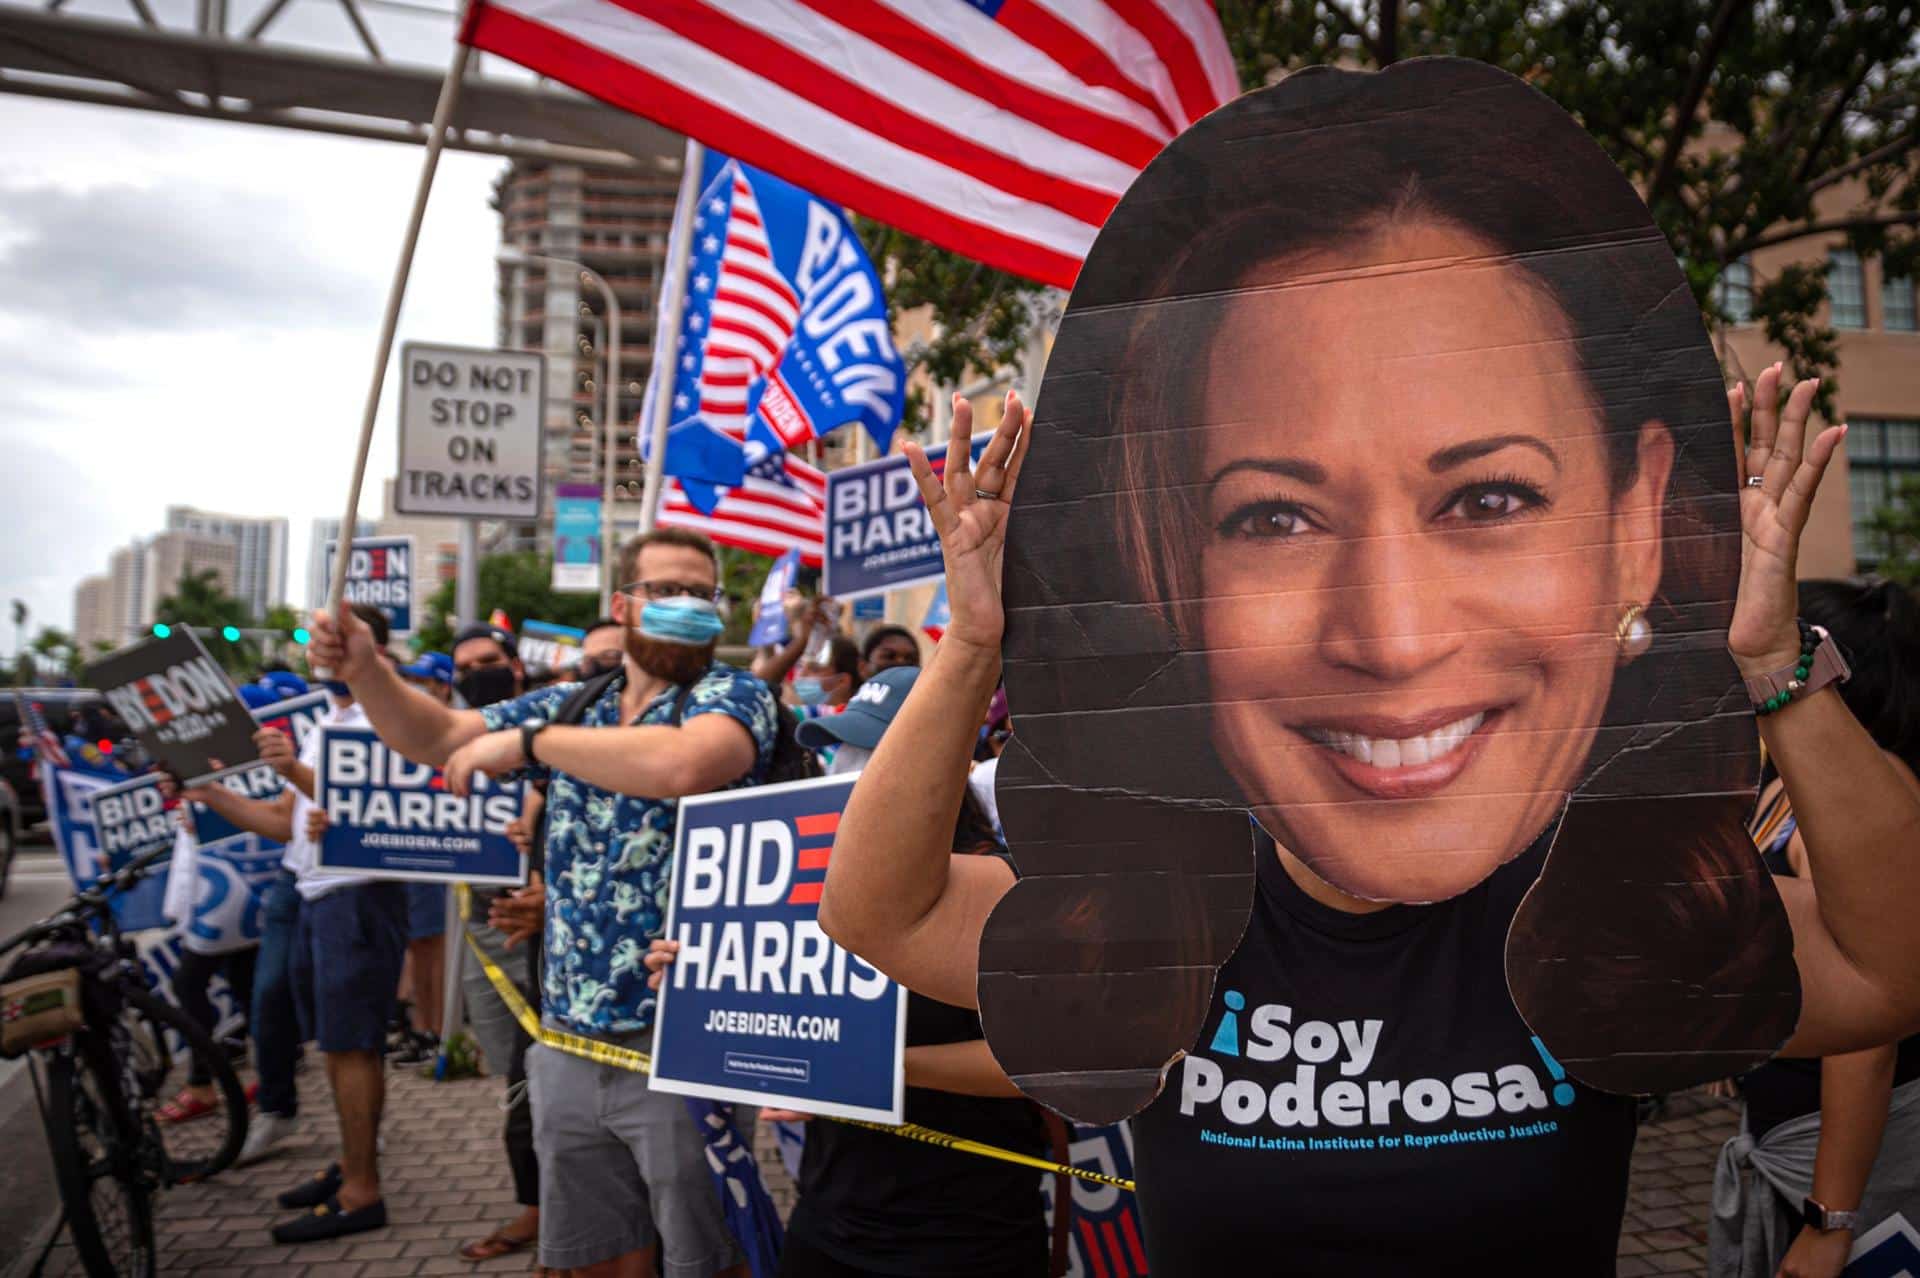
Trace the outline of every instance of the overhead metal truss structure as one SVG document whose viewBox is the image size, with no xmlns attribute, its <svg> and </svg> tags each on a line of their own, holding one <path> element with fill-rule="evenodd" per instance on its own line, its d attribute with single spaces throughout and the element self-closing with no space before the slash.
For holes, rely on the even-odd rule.
<svg viewBox="0 0 1920 1278">
<path fill-rule="evenodd" d="M 399 0 L 261 0 L 244 20 L 225 0 L 191 0 L 192 13 L 170 21 L 155 11 L 156 0 L 125 0 L 126 16 L 78 16 L 66 0 L 45 0 L 44 6 L 0 0 L 0 92 L 405 143 L 423 143 L 446 67 L 389 60 L 396 45 L 420 49 L 419 23 L 429 21 L 428 48 L 451 49 L 453 13 Z M 655 124 L 516 70 L 500 76 L 470 69 L 446 144 L 456 150 L 615 168 L 678 169 L 681 139 Z M 344 18 L 336 48 L 318 49 L 289 32 L 291 14 L 308 27 L 319 9 Z M 377 31 L 375 18 L 391 24 L 412 21 L 414 30 Z"/>
</svg>

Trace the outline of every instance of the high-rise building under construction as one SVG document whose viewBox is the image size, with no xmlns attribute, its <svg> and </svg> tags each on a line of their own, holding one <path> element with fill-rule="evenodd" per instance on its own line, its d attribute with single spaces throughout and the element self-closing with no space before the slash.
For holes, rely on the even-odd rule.
<svg viewBox="0 0 1920 1278">
<path fill-rule="evenodd" d="M 498 336 L 502 347 L 543 351 L 549 357 L 543 472 L 550 500 L 554 483 L 602 483 L 607 335 L 603 294 L 577 270 L 514 257 L 536 255 L 577 263 L 597 273 L 615 293 L 621 313 L 618 404 L 615 431 L 616 518 L 636 518 L 642 475 L 635 439 L 651 358 L 657 294 L 679 182 L 678 172 L 588 168 L 577 165 L 514 161 L 495 184 L 495 206 L 501 215 L 503 259 L 498 267 Z"/>
</svg>

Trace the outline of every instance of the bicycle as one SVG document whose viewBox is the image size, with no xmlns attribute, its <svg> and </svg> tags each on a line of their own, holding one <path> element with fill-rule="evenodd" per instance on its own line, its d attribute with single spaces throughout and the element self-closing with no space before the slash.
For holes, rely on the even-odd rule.
<svg viewBox="0 0 1920 1278">
<path fill-rule="evenodd" d="M 34 1086 L 45 1126 L 67 1227 L 84 1268 L 92 1278 L 151 1278 L 157 1268 L 152 1201 L 157 1191 L 213 1175 L 231 1165 L 244 1143 L 247 1127 L 247 1097 L 227 1055 L 204 1029 L 149 989 L 135 947 L 119 930 L 110 901 L 139 881 L 172 849 L 162 848 L 141 856 L 70 900 L 60 911 L 0 944 L 0 958 L 22 951 L 5 972 L 4 1014 L 9 1055 L 30 1052 Z M 172 1083 L 197 1065 L 203 1067 L 221 1101 L 206 1120 L 162 1128 L 153 1111 Z"/>
</svg>

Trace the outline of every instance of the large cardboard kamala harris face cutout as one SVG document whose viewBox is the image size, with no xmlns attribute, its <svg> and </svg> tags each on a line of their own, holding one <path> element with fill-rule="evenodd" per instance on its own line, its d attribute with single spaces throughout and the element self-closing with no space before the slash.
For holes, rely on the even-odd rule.
<svg viewBox="0 0 1920 1278">
<path fill-rule="evenodd" d="M 981 1001 L 996 1055 L 1030 1094 L 1082 1117 L 1111 1119 L 1150 1100 L 1165 1064 L 1197 1035 L 1215 970 L 1240 940 L 1252 892 L 1251 817 L 1313 873 L 1347 894 L 1381 902 L 1434 902 L 1465 893 L 1542 838 L 1553 848 L 1507 939 L 1509 981 L 1520 1011 L 1577 1077 L 1613 1091 L 1660 1090 L 1750 1067 L 1785 1040 L 1799 1005 L 1784 912 L 1741 826 L 1758 772 L 1754 722 L 1723 640 L 1739 566 L 1738 510 L 1724 388 L 1698 312 L 1671 251 L 1627 181 L 1563 111 L 1519 80 L 1476 62 L 1434 58 L 1371 74 L 1315 68 L 1221 108 L 1174 141 L 1120 202 L 1088 258 L 1053 350 L 1008 552 L 1006 679 L 1019 730 L 1000 773 L 1001 809 L 1023 879 L 991 920 L 982 950 Z"/>
</svg>

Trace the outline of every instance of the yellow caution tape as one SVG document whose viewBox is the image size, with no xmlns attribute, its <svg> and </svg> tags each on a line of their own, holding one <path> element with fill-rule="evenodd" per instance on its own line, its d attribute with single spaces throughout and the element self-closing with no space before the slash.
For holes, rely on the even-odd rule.
<svg viewBox="0 0 1920 1278">
<path fill-rule="evenodd" d="M 494 963 L 471 934 L 463 929 L 469 948 L 497 994 L 530 1038 L 542 1045 L 609 1066 L 647 1074 L 651 1069 L 651 1057 L 646 1053 L 543 1026 L 513 981 Z M 1136 1189 L 1133 1181 L 992 1146 L 911 1123 L 896 1126 L 844 1118 L 826 1120 L 890 1134 L 949 1149 L 1127 1190 Z M 465 884 L 458 887 L 462 918 L 467 918 L 468 908 Z"/>
<path fill-rule="evenodd" d="M 910 1123 L 894 1126 L 862 1120 L 835 1117 L 831 1121 L 887 1133 L 966 1153 L 975 1154 L 1052 1173 L 1065 1174 L 1094 1183 L 1116 1187 L 1132 1192 L 1136 1189 L 1134 1181 L 1007 1150 Z"/>
</svg>

